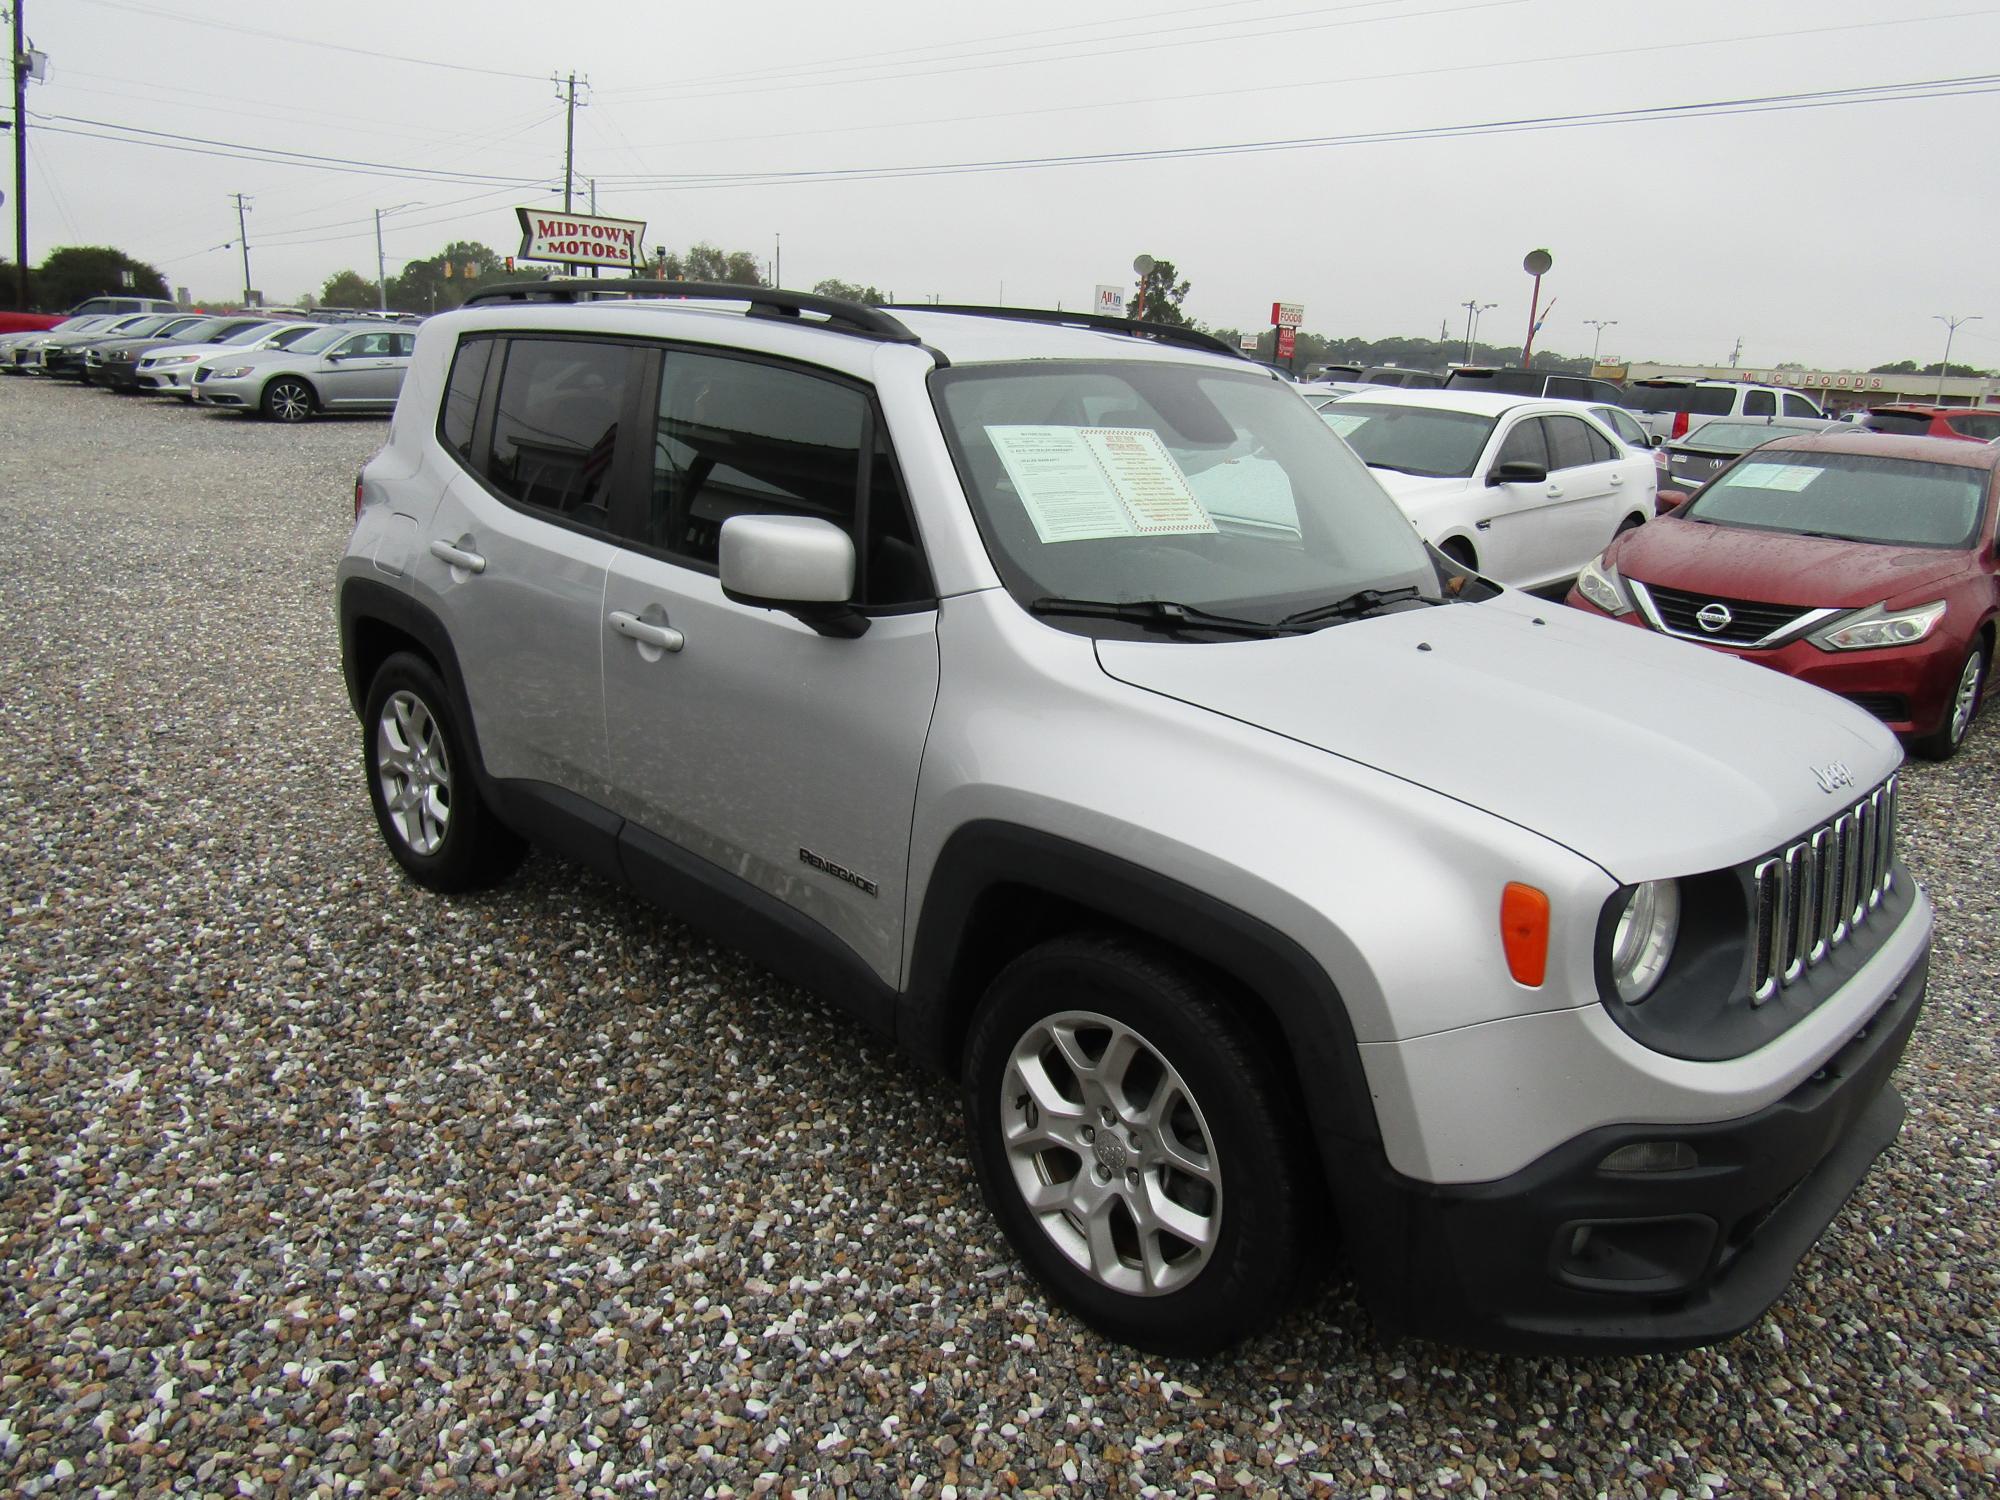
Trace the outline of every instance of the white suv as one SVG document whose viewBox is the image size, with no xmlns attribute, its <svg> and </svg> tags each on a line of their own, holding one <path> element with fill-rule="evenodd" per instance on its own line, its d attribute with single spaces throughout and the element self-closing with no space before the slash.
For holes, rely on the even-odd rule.
<svg viewBox="0 0 2000 1500">
<path fill-rule="evenodd" d="M 971 1156 L 996 1218 L 1051 1294 L 1106 1332 L 1157 1351 L 1212 1351 L 1268 1323 L 1339 1235 L 1383 1326 L 1493 1347 L 1672 1348 L 1721 1339 L 1758 1318 L 1901 1123 L 1894 1069 L 1924 995 L 1932 909 L 1895 854 L 1897 742 L 1861 709 L 1777 675 L 1484 584 L 1425 546 L 1367 470 L 1286 385 L 1201 334 L 1067 314 L 880 308 L 745 287 L 709 287 L 559 282 L 500 288 L 424 325 L 386 446 L 362 471 L 336 606 L 368 791 L 389 850 L 416 882 L 455 892 L 505 879 L 530 841 L 672 906 L 961 1081 Z"/>
<path fill-rule="evenodd" d="M 1624 404 L 1633 411 L 1652 437 L 1665 441 L 1679 440 L 1712 420 L 1731 418 L 1765 418 L 1774 426 L 1819 430 L 1829 418 L 1811 398 L 1782 388 L 1735 381 L 1676 377 L 1656 377 L 1629 382 L 1624 394 Z"/>
</svg>

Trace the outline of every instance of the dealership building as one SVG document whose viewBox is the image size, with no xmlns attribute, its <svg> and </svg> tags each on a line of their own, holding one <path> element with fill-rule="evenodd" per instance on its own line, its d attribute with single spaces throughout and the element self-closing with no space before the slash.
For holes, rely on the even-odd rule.
<svg viewBox="0 0 2000 1500">
<path fill-rule="evenodd" d="M 1851 371 L 1818 371 L 1793 368 L 1769 369 L 1639 363 L 1624 364 L 1602 363 L 1593 372 L 1600 378 L 1628 381 L 1665 377 L 1731 380 L 1797 389 L 1814 397 L 1823 407 L 1835 410 L 1891 402 L 1908 402 L 1965 406 L 2000 405 L 2000 376 L 1946 377 L 1941 386 L 1937 374 L 1892 374 Z"/>
</svg>

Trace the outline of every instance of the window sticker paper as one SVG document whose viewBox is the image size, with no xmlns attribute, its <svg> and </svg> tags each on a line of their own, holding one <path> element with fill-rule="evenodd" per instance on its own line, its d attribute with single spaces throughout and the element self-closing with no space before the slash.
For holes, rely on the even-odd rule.
<svg viewBox="0 0 2000 1500">
<path fill-rule="evenodd" d="M 1371 419 L 1369 415 L 1354 413 L 1343 413 L 1332 411 L 1321 411 L 1319 416 L 1336 434 L 1344 438 Z"/>
<path fill-rule="evenodd" d="M 1733 485 L 1796 493 L 1804 490 L 1823 473 L 1823 469 L 1801 465 L 1760 462 L 1744 464 L 1728 481 Z"/>
<path fill-rule="evenodd" d="M 1014 426 L 990 426 L 985 429 L 1042 543 L 1141 535 L 1213 533 L 1216 527 L 1189 487 L 1186 476 L 1151 429 Z"/>
</svg>

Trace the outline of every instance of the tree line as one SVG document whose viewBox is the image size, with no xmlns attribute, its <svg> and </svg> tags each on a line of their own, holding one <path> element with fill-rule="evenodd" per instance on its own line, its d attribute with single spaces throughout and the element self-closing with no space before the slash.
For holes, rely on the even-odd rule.
<svg viewBox="0 0 2000 1500">
<path fill-rule="evenodd" d="M 331 307 L 376 308 L 422 314 L 455 308 L 480 287 L 499 281 L 568 275 L 568 269 L 542 265 L 509 267 L 507 259 L 479 241 L 456 241 L 431 256 L 406 262 L 384 289 L 355 269 L 344 269 L 327 278 L 317 291 L 299 298 Z M 168 298 L 172 293 L 162 272 L 112 246 L 76 246 L 54 249 L 30 274 L 30 305 L 58 312 L 95 295 Z M 1330 364 L 1438 369 L 1469 359 L 1462 340 L 1416 336 L 1370 339 L 1297 331 L 1292 366 L 1299 370 Z M 763 265 L 753 252 L 698 242 L 684 251 L 668 252 L 629 273 L 633 277 L 767 287 Z M 1246 330 L 1201 325 L 1183 310 L 1192 285 L 1170 260 L 1155 259 L 1149 272 L 1135 278 L 1125 305 L 1126 316 L 1164 325 L 1193 327 L 1238 347 Z M 812 286 L 813 293 L 875 306 L 894 300 L 875 285 L 826 277 Z M 1590 358 L 1537 350 L 1532 367 L 1561 373 L 1589 373 Z M 1470 350 L 1470 364 L 1517 365 L 1519 346 L 1478 343 Z M 1872 367 L 1869 373 L 1938 375 L 1941 363 L 1906 359 Z M 1275 331 L 1258 328 L 1252 357 L 1270 363 L 1275 356 Z M 1943 374 L 1983 378 L 1993 372 L 1954 361 Z M 0 290 L 13 286 L 13 267 L 0 256 Z"/>
</svg>

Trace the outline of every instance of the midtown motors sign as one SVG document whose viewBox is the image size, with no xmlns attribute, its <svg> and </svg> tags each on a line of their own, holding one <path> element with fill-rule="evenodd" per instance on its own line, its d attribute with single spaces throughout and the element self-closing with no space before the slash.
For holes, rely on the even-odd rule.
<svg viewBox="0 0 2000 1500">
<path fill-rule="evenodd" d="M 522 208 L 517 208 L 523 238 L 516 259 L 580 265 L 601 265 L 625 268 L 642 265 L 645 222 Z"/>
</svg>

